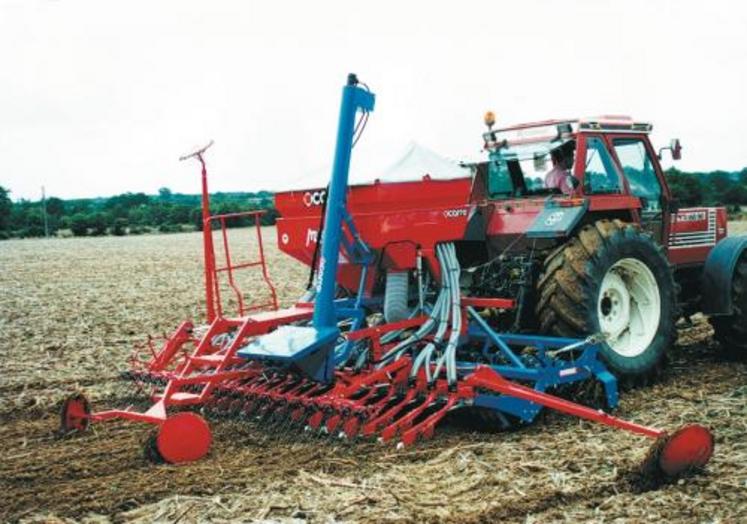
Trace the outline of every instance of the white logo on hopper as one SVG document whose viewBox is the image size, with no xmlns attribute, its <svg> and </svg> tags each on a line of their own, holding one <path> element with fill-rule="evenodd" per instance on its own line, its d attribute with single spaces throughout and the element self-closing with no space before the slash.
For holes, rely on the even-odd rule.
<svg viewBox="0 0 747 524">
<path fill-rule="evenodd" d="M 309 228 L 307 230 L 306 240 L 306 244 L 307 248 L 311 243 L 316 244 L 318 241 L 318 230 L 313 229 Z"/>
<path fill-rule="evenodd" d="M 326 197 L 326 190 L 320 190 L 318 191 L 310 192 L 306 192 L 303 197 L 304 204 L 308 207 L 314 206 L 318 206 L 323 204 Z"/>
<path fill-rule="evenodd" d="M 447 218 L 455 218 L 465 216 L 466 218 L 467 214 L 467 209 L 465 208 L 457 208 L 459 209 L 454 209 L 444 210 L 443 215 Z"/>
</svg>

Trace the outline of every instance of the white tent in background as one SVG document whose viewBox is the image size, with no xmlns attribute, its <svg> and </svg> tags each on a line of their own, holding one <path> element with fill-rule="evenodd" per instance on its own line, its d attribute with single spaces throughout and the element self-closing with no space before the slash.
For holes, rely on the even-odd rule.
<svg viewBox="0 0 747 524">
<path fill-rule="evenodd" d="M 428 175 L 433 179 L 450 179 L 470 176 L 470 169 L 460 166 L 457 162 L 444 157 L 425 147 L 414 142 L 410 142 L 397 160 L 392 163 L 381 172 L 364 169 L 356 170 L 350 177 L 350 184 L 364 184 L 371 183 L 378 179 L 382 182 L 392 182 L 415 181 L 422 179 L 423 175 Z"/>
<path fill-rule="evenodd" d="M 383 183 L 392 182 L 417 181 L 428 175 L 433 179 L 438 180 L 450 179 L 470 176 L 470 169 L 462 166 L 456 161 L 446 158 L 415 142 L 410 142 L 399 155 L 394 157 L 394 161 L 354 162 L 349 177 L 349 185 L 357 185 L 370 184 L 377 180 Z M 328 184 L 331 173 L 331 165 L 309 172 L 298 178 L 278 185 L 277 191 L 297 190 L 323 187 Z"/>
</svg>

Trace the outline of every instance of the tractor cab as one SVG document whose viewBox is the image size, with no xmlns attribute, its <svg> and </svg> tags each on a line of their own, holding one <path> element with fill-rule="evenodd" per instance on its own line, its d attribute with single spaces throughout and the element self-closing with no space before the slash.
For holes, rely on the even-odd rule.
<svg viewBox="0 0 747 524">
<path fill-rule="evenodd" d="M 484 163 L 487 174 L 487 193 L 494 198 L 516 197 L 547 194 L 564 194 L 577 196 L 610 195 L 631 195 L 641 198 L 642 209 L 653 210 L 662 209 L 662 200 L 669 197 L 663 182 L 662 171 L 648 137 L 652 124 L 634 122 L 630 117 L 610 116 L 587 119 L 541 121 L 496 129 L 491 126 L 483 136 L 485 149 L 488 153 L 488 161 Z M 673 153 L 679 159 L 679 142 L 674 140 Z"/>
<path fill-rule="evenodd" d="M 480 165 L 484 173 L 486 194 L 491 199 L 517 198 L 517 197 L 571 194 L 579 184 L 573 177 L 573 169 L 576 153 L 576 138 L 568 122 L 557 122 L 526 124 L 533 127 L 517 126 L 494 130 L 490 129 L 484 136 L 486 149 L 488 153 L 488 161 Z"/>
<path fill-rule="evenodd" d="M 624 220 L 638 223 L 664 245 L 669 235 L 670 212 L 675 210 L 658 158 L 648 138 L 652 126 L 624 116 L 607 116 L 583 119 L 549 120 L 494 129 L 495 117 L 489 112 L 484 120 L 489 130 L 482 135 L 488 160 L 475 166 L 477 186 L 482 190 L 480 196 L 489 207 L 488 214 L 494 215 L 496 201 L 502 203 L 501 209 L 511 208 L 540 216 L 546 207 L 582 205 L 584 213 L 613 215 Z M 549 236 L 563 237 L 571 232 L 567 229 L 548 231 Z M 679 159 L 679 141 L 673 141 L 672 156 Z M 512 232 L 510 227 L 505 231 L 494 225 L 492 235 Z M 501 224 L 509 223 L 505 217 L 500 217 Z"/>
</svg>

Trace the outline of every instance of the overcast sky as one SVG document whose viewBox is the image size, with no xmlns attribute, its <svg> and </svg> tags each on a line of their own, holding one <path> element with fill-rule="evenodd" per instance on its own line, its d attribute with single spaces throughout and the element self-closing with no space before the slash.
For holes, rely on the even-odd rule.
<svg viewBox="0 0 747 524">
<path fill-rule="evenodd" d="M 11 188 L 13 198 L 38 198 L 42 184 L 50 195 L 69 197 L 106 196 L 127 191 L 156 192 L 160 186 L 194 194 L 200 188 L 195 164 L 177 162 L 177 156 L 212 137 L 217 143 L 209 154 L 212 190 L 265 190 L 328 164 L 332 158 L 340 90 L 348 71 L 354 71 L 377 93 L 377 106 L 355 155 L 364 160 L 390 158 L 411 139 L 455 159 L 480 153 L 483 111 L 493 109 L 501 123 L 605 113 L 626 114 L 655 123 L 653 139 L 660 144 L 679 136 L 684 146 L 681 170 L 741 169 L 747 165 L 747 11 L 742 1 L 584 1 L 388 2 L 293 2 L 0 0 L 0 185 Z"/>
</svg>

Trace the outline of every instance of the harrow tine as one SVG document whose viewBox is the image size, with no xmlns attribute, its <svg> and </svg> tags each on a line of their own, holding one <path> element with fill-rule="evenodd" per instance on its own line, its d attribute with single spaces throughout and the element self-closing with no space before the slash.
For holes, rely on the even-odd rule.
<svg viewBox="0 0 747 524">
<path fill-rule="evenodd" d="M 218 418 L 225 418 L 228 416 L 230 407 L 231 399 L 224 394 L 217 401 L 215 405 L 215 413 Z"/>
<path fill-rule="evenodd" d="M 344 418 L 344 414 L 338 411 L 329 417 L 328 417 L 325 423 L 325 428 L 328 434 L 334 434 L 336 430 Z"/>
<path fill-rule="evenodd" d="M 307 417 L 307 410 L 303 405 L 295 407 L 291 412 L 289 419 L 293 424 L 302 425 L 304 421 Z"/>
<path fill-rule="evenodd" d="M 432 438 L 435 431 L 435 427 L 457 403 L 457 398 L 451 395 L 443 406 L 430 415 L 422 421 L 402 433 L 401 443 L 405 446 L 409 446 L 416 442 L 418 438 L 425 439 Z"/>
<path fill-rule="evenodd" d="M 228 411 L 228 415 L 232 418 L 239 418 L 239 415 L 242 411 L 243 401 L 240 397 L 236 396 L 231 400 Z"/>
<path fill-rule="evenodd" d="M 384 388 L 385 394 L 379 398 L 375 398 L 369 399 L 368 406 L 368 410 L 369 418 L 372 418 L 383 411 L 390 405 L 392 400 L 398 393 L 398 389 L 394 387 L 391 386 Z"/>
<path fill-rule="evenodd" d="M 314 412 L 308 419 L 306 425 L 309 428 L 313 430 L 318 429 L 321 425 L 324 419 L 325 413 L 321 409 Z"/>
<path fill-rule="evenodd" d="M 263 425 L 265 424 L 268 418 L 272 416 L 272 404 L 271 400 L 266 397 L 262 399 L 260 406 L 258 410 L 254 417 L 257 422 Z"/>
<path fill-rule="evenodd" d="M 243 400 L 242 408 L 240 414 L 239 412 L 239 417 L 245 420 L 249 420 L 252 418 L 257 406 L 257 402 L 255 398 L 250 396 L 245 396 Z"/>
<path fill-rule="evenodd" d="M 421 403 L 401 416 L 401 417 L 384 428 L 380 433 L 380 437 L 383 442 L 387 442 L 403 429 L 408 428 L 412 425 L 419 415 L 432 405 L 436 397 L 435 392 L 431 392 Z M 417 398 L 413 403 L 418 402 Z M 399 411 L 398 414 L 403 412 Z"/>
<path fill-rule="evenodd" d="M 288 434 L 294 432 L 295 426 L 294 422 L 291 416 L 290 406 L 288 406 L 281 419 L 279 419 L 275 429 L 279 432 L 284 434 Z"/>
<path fill-rule="evenodd" d="M 315 409 L 301 405 L 292 410 L 289 415 L 287 429 L 288 433 L 298 435 L 297 440 L 305 442 L 310 441 L 315 434 L 312 428 L 308 425 L 307 421 L 316 413 Z"/>
<path fill-rule="evenodd" d="M 268 424 L 268 428 L 273 431 L 283 431 L 287 430 L 289 423 L 289 407 L 286 401 L 276 408 L 270 417 Z"/>
<path fill-rule="evenodd" d="M 366 436 L 371 436 L 377 432 L 381 426 L 383 426 L 392 420 L 408 405 L 415 399 L 417 393 L 415 389 L 409 389 L 405 395 L 402 398 L 392 405 L 391 402 L 386 405 L 391 405 L 387 408 L 383 408 L 383 412 L 364 425 L 361 430 L 361 435 Z M 396 399 L 397 395 L 393 395 L 392 400 Z"/>
<path fill-rule="evenodd" d="M 343 421 L 341 429 L 341 433 L 345 435 L 348 439 L 352 439 L 358 436 L 362 423 L 362 418 L 360 414 L 353 414 Z"/>
</svg>

